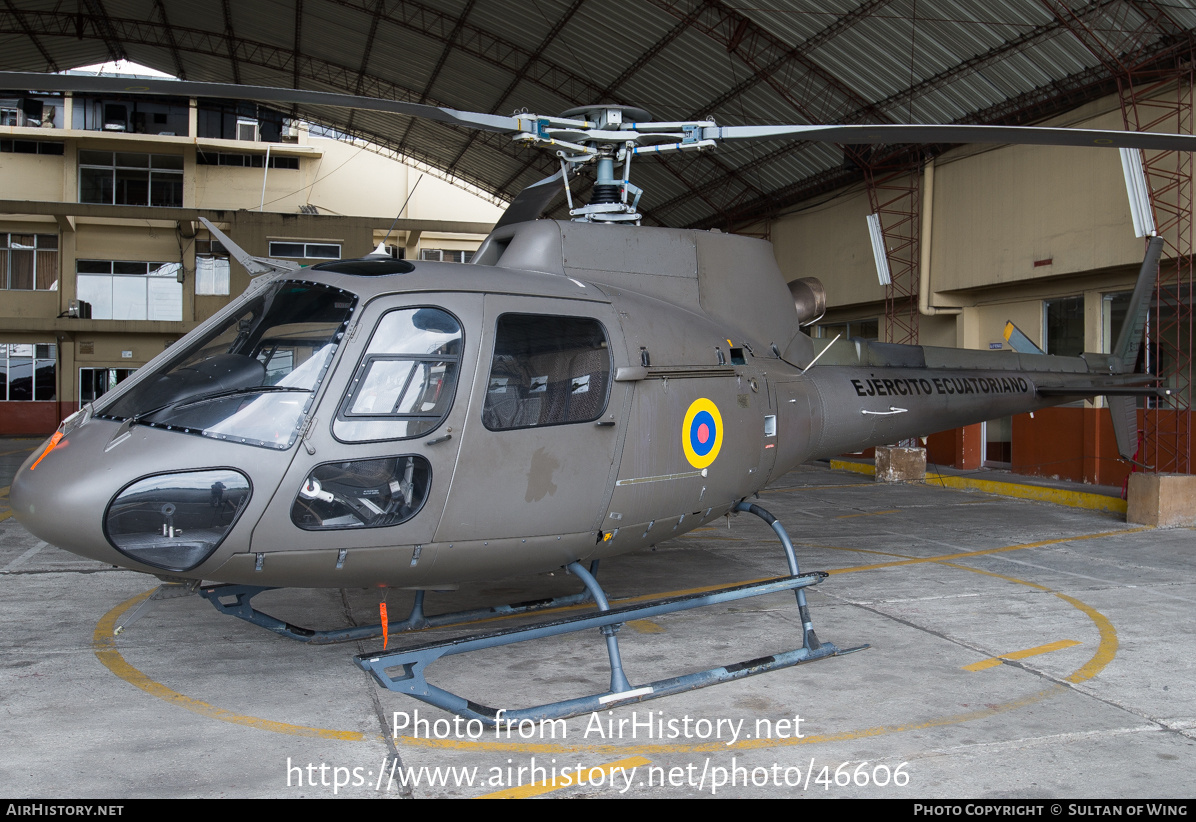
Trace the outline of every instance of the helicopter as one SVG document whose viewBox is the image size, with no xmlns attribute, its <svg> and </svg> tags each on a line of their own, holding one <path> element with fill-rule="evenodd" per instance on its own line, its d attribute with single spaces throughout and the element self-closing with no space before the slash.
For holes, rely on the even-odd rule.
<svg viewBox="0 0 1196 822">
<path fill-rule="evenodd" d="M 1134 370 L 1162 240 L 1152 241 L 1114 353 L 1061 358 L 1031 349 L 985 352 L 853 340 L 815 341 L 802 329 L 825 312 L 825 290 L 815 277 L 786 282 L 767 241 L 720 232 L 643 227 L 631 171 L 636 156 L 711 149 L 726 141 L 796 139 L 839 143 L 984 142 L 1196 150 L 1196 136 L 1027 127 L 859 125 L 720 126 L 713 121 L 657 122 L 642 108 L 598 104 L 547 116 L 522 113 L 507 117 L 342 94 L 176 81 L 148 81 L 0 72 L 0 87 L 223 97 L 375 109 L 508 134 L 516 141 L 556 151 L 561 171 L 520 192 L 468 264 L 391 259 L 382 248 L 364 257 L 305 266 L 250 255 L 211 223 L 207 227 L 254 277 L 242 295 L 113 390 L 74 414 L 21 467 L 9 491 L 15 517 L 38 538 L 89 558 L 159 577 L 168 589 L 198 591 L 222 611 L 302 642 L 337 642 L 477 619 L 479 611 L 427 617 L 423 594 L 468 582 L 569 569 L 587 589 L 574 597 L 482 609 L 486 613 L 527 613 L 592 599 L 598 612 L 357 657 L 383 686 L 484 721 L 568 716 L 847 653 L 815 635 L 804 591 L 826 575 L 802 573 L 784 527 L 749 498 L 803 462 L 1097 395 L 1109 396 L 1120 453 L 1129 458 L 1136 441 L 1135 396 L 1163 392 Z M 803 625 L 799 649 L 633 687 L 622 669 L 615 633 L 625 621 L 783 590 L 794 590 Z M 599 560 L 657 545 L 740 510 L 769 522 L 785 550 L 789 576 L 644 605 L 611 607 L 594 575 Z M 440 656 L 593 628 L 601 629 L 612 666 L 609 692 L 517 711 L 497 711 L 427 683 L 423 670 Z M 325 632 L 286 623 L 252 607 L 254 595 L 275 588 L 415 588 L 416 603 L 406 621 Z M 568 180 L 588 166 L 596 175 L 589 204 L 574 204 Z M 568 198 L 571 221 L 539 219 L 561 192 Z M 61 516 L 60 499 L 71 499 L 73 516 Z"/>
</svg>

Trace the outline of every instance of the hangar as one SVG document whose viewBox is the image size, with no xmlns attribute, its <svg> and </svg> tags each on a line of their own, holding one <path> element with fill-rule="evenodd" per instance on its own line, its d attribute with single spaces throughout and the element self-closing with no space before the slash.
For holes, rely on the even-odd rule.
<svg viewBox="0 0 1196 822">
<path fill-rule="evenodd" d="M 713 115 L 719 122 L 922 121 L 1136 125 L 1189 133 L 1193 17 L 1187 6 L 1132 2 L 997 4 L 979 12 L 928 0 L 745 7 L 723 3 L 391 3 L 197 4 L 82 1 L 73 8 L 13 0 L 0 9 L 6 68 L 59 69 L 122 55 L 182 77 L 356 91 L 487 111 L 517 107 L 554 112 L 599 98 L 646 107 L 658 116 Z M 928 487 L 889 488 L 863 503 L 856 492 L 876 487 L 811 470 L 772 492 L 769 507 L 807 526 L 802 550 L 845 580 L 825 611 L 857 619 L 852 635 L 877 644 L 878 661 L 854 654 L 846 678 L 803 671 L 795 681 L 825 686 L 815 693 L 761 689 L 737 693 L 733 709 L 699 695 L 692 710 L 765 717 L 786 779 L 830 762 L 877 780 L 915 771 L 914 793 L 1190 795 L 1191 699 L 1188 532 L 1143 533 L 1082 516 L 959 497 Z M 1050 351 L 1101 350 L 1114 337 L 1119 302 L 1140 257 L 1116 160 L 1051 149 L 904 148 L 862 153 L 797 145 L 712 152 L 646 169 L 645 222 L 769 236 L 788 275 L 820 275 L 830 286 L 832 307 L 816 333 L 986 348 L 1004 344 L 999 330 L 1007 316 Z M 217 617 L 186 602 L 153 615 L 117 648 L 112 625 L 135 605 L 144 581 L 66 556 L 2 521 L 3 574 L 24 595 L 5 644 L 15 705 L 9 719 L 21 775 L 9 783 L 32 794 L 282 793 L 305 768 L 314 792 L 324 764 L 355 745 L 393 767 L 399 756 L 377 739 L 375 718 L 410 707 L 398 698 L 357 694 L 336 649 L 302 656 L 216 628 Z M 1075 407 L 932 439 L 933 459 L 965 467 L 984 461 L 1106 483 L 1111 451 L 1094 408 Z M 551 162 L 506 142 L 393 118 L 297 109 L 293 115 L 365 137 L 505 198 L 553 170 Z M 1153 355 L 1172 387 L 1187 396 L 1185 312 L 1190 310 L 1190 170 L 1167 156 L 1146 159 L 1159 226 L 1171 241 Z M 686 544 L 691 570 L 718 575 L 737 554 L 739 575 L 769 564 L 761 535 L 737 524 L 734 534 L 702 533 Z M 1161 467 L 1187 470 L 1187 409 L 1141 409 Z M 303 618 L 367 618 L 377 599 L 365 591 L 282 603 Z M 93 712 L 78 704 L 79 679 L 41 649 L 48 633 L 81 660 L 85 677 L 97 660 L 117 676 L 91 677 Z M 864 226 L 868 213 L 880 217 L 893 282 L 879 285 Z M 74 720 L 76 751 L 33 746 L 61 713 Z M 706 754 L 697 743 L 677 752 L 655 751 L 661 778 Z M 492 659 L 469 684 L 492 688 L 496 669 L 515 675 L 536 659 Z M 407 762 L 430 752 L 451 763 L 474 754 L 408 738 Z M 660 570 L 647 554 L 626 565 L 616 583 L 631 587 Z M 114 727 L 157 742 L 119 755 L 108 769 Z M 735 629 L 734 613 L 689 628 L 711 644 Z M 67 210 L 8 204 L 10 216 L 71 222 Z M 632 664 L 683 653 L 668 634 Z M 732 750 L 758 772 L 772 749 L 751 744 Z M 806 762 L 797 728 L 829 744 Z M 93 574 L 95 595 L 58 582 L 71 574 Z M 815 704 L 815 722 L 782 713 L 800 700 Z M 1046 442 L 1059 451 L 1048 459 L 1018 449 Z M 48 140 L 12 124 L 4 139 Z M 495 759 L 527 751 L 502 745 L 483 748 Z M 170 704 L 155 713 L 130 686 Z M 200 755 L 172 761 L 180 737 Z M 910 737 L 922 744 L 914 768 L 905 767 Z M 741 630 L 728 638 L 753 649 L 761 639 Z M 830 781 L 845 795 L 868 796 L 868 788 Z M 481 606 L 504 588 L 468 592 Z M 602 744 L 589 744 L 586 757 L 614 758 Z M 561 757 L 577 750 L 561 743 L 540 752 Z M 75 767 L 68 786 L 57 776 L 65 760 Z M 948 512 L 949 524 L 926 516 L 930 507 Z M 275 731 L 268 753 L 256 735 Z M 846 551 L 869 555 L 850 568 Z"/>
<path fill-rule="evenodd" d="M 15 0 L 0 9 L 3 69 L 50 71 L 124 57 L 185 79 L 349 92 L 486 112 L 556 112 L 595 101 L 641 106 L 658 118 L 712 117 L 719 123 L 1034 123 L 1191 132 L 1194 11 L 1189 5 L 1139 0 L 1004 2 L 978 7 L 936 0 L 862 0 L 833 5 L 789 1 L 758 8 L 716 0 L 592 3 L 558 0 L 527 5 L 477 0 L 429 3 L 356 0 L 299 0 L 293 4 L 86 0 L 71 8 L 47 1 Z M 770 238 L 787 277 L 817 275 L 826 283 L 830 307 L 813 334 L 975 348 L 1000 348 L 1006 319 L 1051 353 L 1109 350 L 1142 247 L 1133 230 L 1117 155 L 1060 148 L 920 146 L 840 147 L 794 142 L 734 147 L 641 164 L 644 224 L 736 231 Z M 1162 471 L 1191 472 L 1191 158 L 1149 153 L 1144 164 L 1158 230 L 1167 239 L 1146 362 L 1177 394 L 1169 407 L 1143 407 L 1141 462 Z M 1020 472 L 1107 484 L 1122 483 L 1131 466 L 1117 459 L 1106 417 L 1087 403 L 931 436 L 929 460 L 966 469 L 989 464 Z M 554 171 L 554 158 L 503 138 L 381 113 L 295 106 L 284 113 L 361 137 L 504 200 Z M 865 218 L 878 215 L 891 281 L 881 285 L 871 256 Z M 567 209 L 561 198 L 547 216 L 561 218 Z M 574 184 L 583 201 L 589 183 Z"/>
</svg>

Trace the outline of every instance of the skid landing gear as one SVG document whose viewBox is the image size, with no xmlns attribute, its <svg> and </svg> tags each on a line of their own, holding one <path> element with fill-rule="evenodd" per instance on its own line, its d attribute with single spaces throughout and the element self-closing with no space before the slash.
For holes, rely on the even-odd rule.
<svg viewBox="0 0 1196 822">
<path fill-rule="evenodd" d="M 800 574 L 792 543 L 780 523 L 772 515 L 755 505 L 740 502 L 734 510 L 751 513 L 767 521 L 781 540 L 791 575 L 771 580 L 728 587 L 709 592 L 673 597 L 642 605 L 611 608 L 594 576 L 575 561 L 567 569 L 583 581 L 600 612 L 573 616 L 532 625 L 434 642 L 388 652 L 357 655 L 356 662 L 383 686 L 468 718 L 491 724 L 510 721 L 566 718 L 627 703 L 644 701 L 867 648 L 867 644 L 846 650 L 818 640 L 811 622 L 804 589 L 825 579 L 827 573 Z M 795 590 L 802 626 L 802 646 L 790 651 L 636 686 L 631 685 L 623 670 L 616 634 L 623 622 L 784 591 Z M 610 690 L 606 692 L 517 710 L 501 710 L 474 702 L 428 683 L 425 676 L 426 667 L 441 657 L 581 631 L 599 627 L 606 643 L 611 672 Z"/>
<path fill-rule="evenodd" d="M 309 644 L 329 644 L 382 637 L 383 629 L 380 624 L 333 630 L 315 630 L 294 625 L 253 608 L 251 601 L 254 596 L 275 588 L 257 586 L 225 584 L 199 588 L 198 592 L 223 614 L 234 616 L 285 637 Z M 547 609 L 582 604 L 590 599 L 589 591 L 562 597 L 540 599 L 518 603 L 429 616 L 423 613 L 425 591 L 418 590 L 408 617 L 402 621 L 389 623 L 389 632 L 396 633 L 438 627 L 446 627 L 499 616 L 518 615 Z"/>
</svg>

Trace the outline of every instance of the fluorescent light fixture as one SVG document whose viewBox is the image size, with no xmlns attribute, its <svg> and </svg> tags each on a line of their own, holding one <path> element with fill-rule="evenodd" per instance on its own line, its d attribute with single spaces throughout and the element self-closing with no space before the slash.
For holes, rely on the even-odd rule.
<svg viewBox="0 0 1196 822">
<path fill-rule="evenodd" d="M 866 216 L 879 283 L 884 286 L 891 285 L 891 274 L 886 252 L 879 214 L 873 213 Z"/>
<path fill-rule="evenodd" d="M 1140 150 L 1131 148 L 1119 148 L 1130 208 L 1136 237 L 1152 236 L 1157 234 Z"/>
</svg>

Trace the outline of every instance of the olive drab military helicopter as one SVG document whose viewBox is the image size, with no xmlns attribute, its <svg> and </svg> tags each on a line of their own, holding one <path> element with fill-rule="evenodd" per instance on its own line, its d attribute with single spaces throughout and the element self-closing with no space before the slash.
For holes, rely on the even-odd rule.
<svg viewBox="0 0 1196 822">
<path fill-rule="evenodd" d="M 469 264 L 397 260 L 380 253 L 307 267 L 248 255 L 210 223 L 210 230 L 254 276 L 246 292 L 116 388 L 75 414 L 22 466 L 10 489 L 14 514 L 36 537 L 81 555 L 161 578 L 160 596 L 196 589 L 223 611 L 303 642 L 330 642 L 591 600 L 597 608 L 533 625 L 360 655 L 357 662 L 385 686 L 470 717 L 493 722 L 498 712 L 427 682 L 424 669 L 440 656 L 598 627 L 611 657 L 611 687 L 604 693 L 503 713 L 509 719 L 565 716 L 677 692 L 847 652 L 815 635 L 804 590 L 826 576 L 800 572 L 792 544 L 778 521 L 747 499 L 802 462 L 1099 394 L 1110 395 L 1121 454 L 1131 455 L 1136 438 L 1132 395 L 1151 391 L 1148 375 L 1133 373 L 1161 240 L 1152 242 L 1124 329 L 1113 353 L 1066 357 L 1019 351 L 979 352 L 852 340 L 814 341 L 802 329 L 826 308 L 822 285 L 811 277 L 786 284 L 767 241 L 716 232 L 642 227 L 631 171 L 640 155 L 708 150 L 725 141 L 795 139 L 845 143 L 1015 143 L 1195 150 L 1191 136 L 1036 128 L 864 125 L 720 126 L 713 121 L 657 122 L 644 110 L 611 104 L 574 108 L 558 116 L 482 114 L 350 95 L 200 83 L 51 75 L 0 73 L 0 87 L 221 97 L 374 109 L 501 133 L 556 152 L 561 170 L 519 194 Z M 783 590 L 794 590 L 803 625 L 800 648 L 637 686 L 628 681 L 619 658 L 616 627 L 633 619 Z M 774 580 L 612 608 L 592 573 L 598 560 L 655 545 L 738 510 L 769 521 L 785 549 L 789 574 Z M 252 607 L 252 596 L 275 587 L 416 589 L 411 616 L 395 624 L 338 631 L 292 626 Z M 471 581 L 555 571 L 565 566 L 587 589 L 572 597 L 436 616 L 423 614 L 424 593 Z M 589 204 L 573 203 L 568 179 L 587 168 L 596 175 Z M 569 198 L 571 222 L 538 219 L 561 192 Z"/>
</svg>

